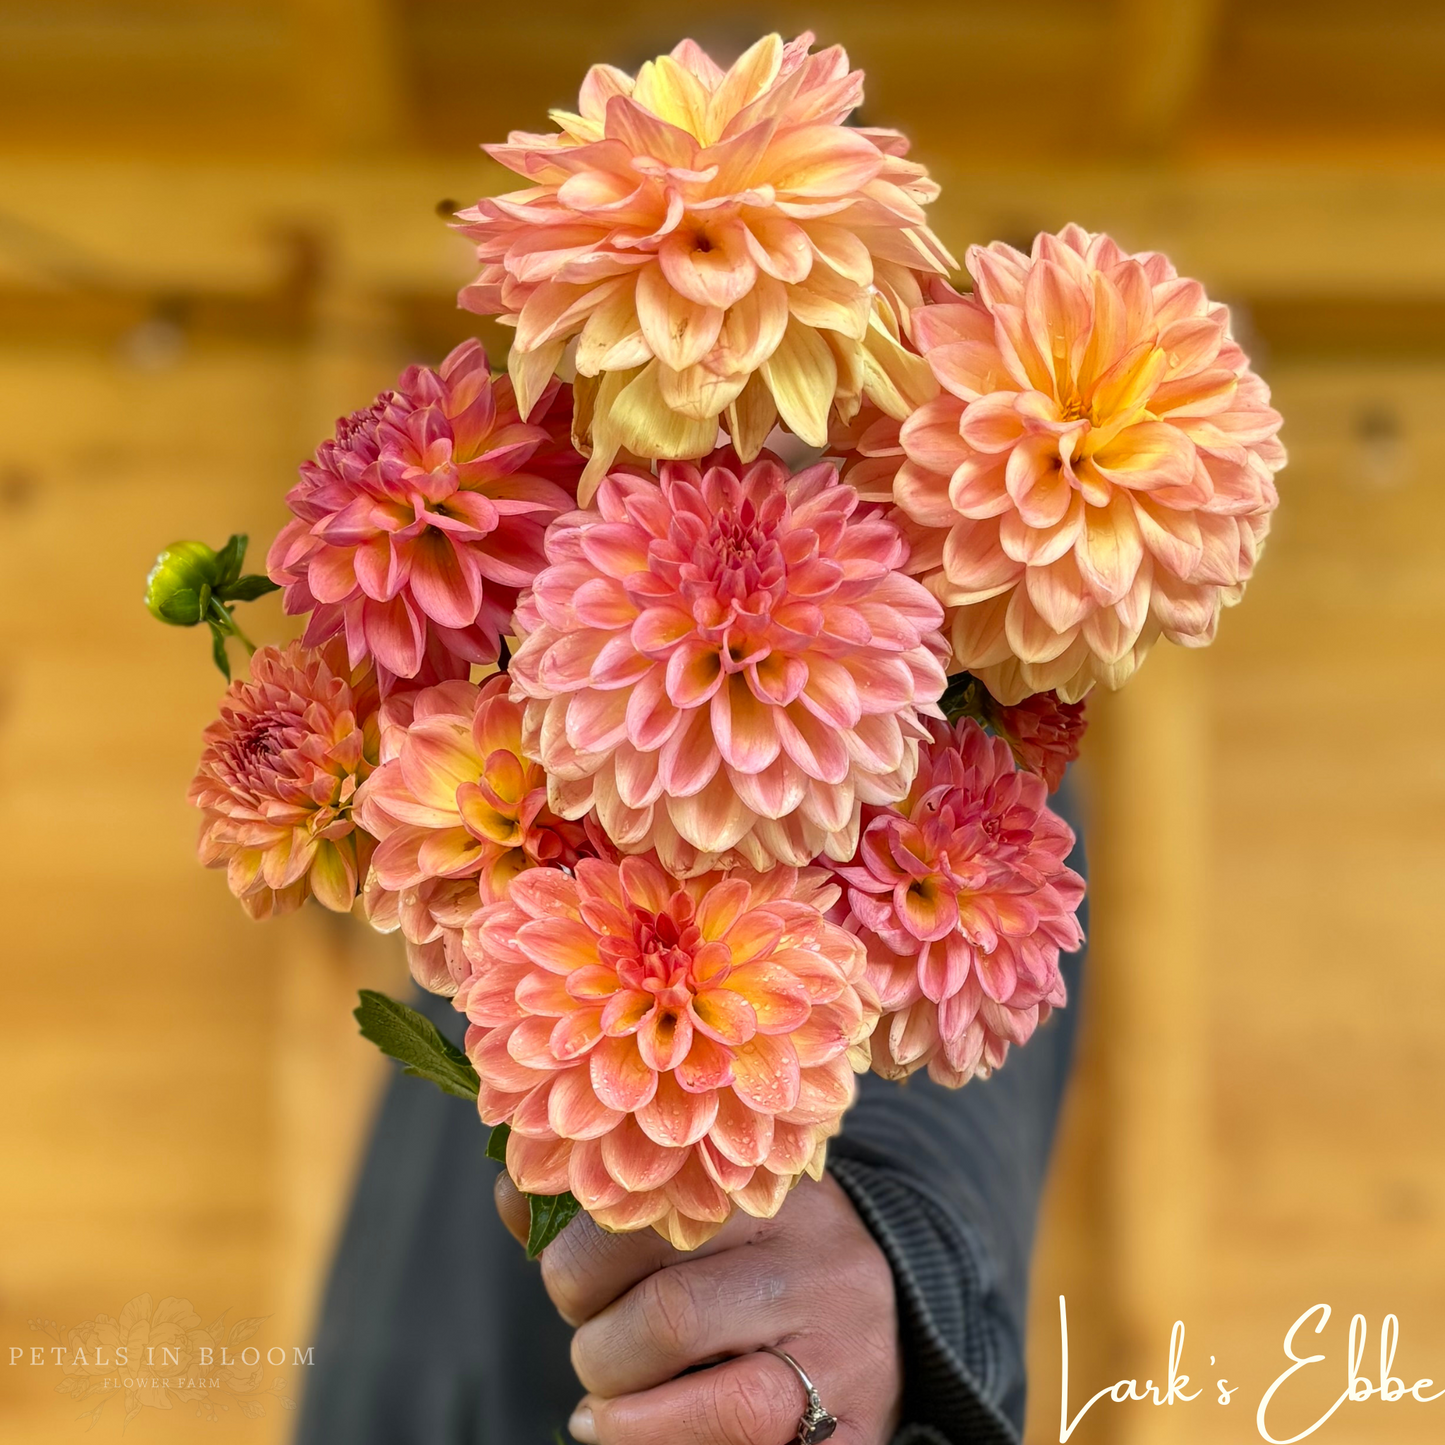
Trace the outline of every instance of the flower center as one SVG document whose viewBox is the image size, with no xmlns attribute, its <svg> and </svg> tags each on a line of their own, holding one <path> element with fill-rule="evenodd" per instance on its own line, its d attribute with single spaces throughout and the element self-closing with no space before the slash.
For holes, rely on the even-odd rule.
<svg viewBox="0 0 1445 1445">
<path fill-rule="evenodd" d="M 706 943 L 698 926 L 692 920 L 692 900 L 683 893 L 670 899 L 668 907 L 657 913 L 634 908 L 631 939 L 609 939 L 603 950 L 613 953 L 612 963 L 622 987 L 653 995 L 661 1024 L 671 1016 L 685 1012 L 702 985 L 695 972 L 696 954 Z"/>
<path fill-rule="evenodd" d="M 707 591 L 721 601 L 741 603 L 761 592 L 772 592 L 785 582 L 785 568 L 772 525 L 759 516 L 752 502 L 746 499 L 737 510 L 727 509 L 716 515 L 706 539 L 696 548 L 692 569 L 697 580 L 706 584 Z"/>
</svg>

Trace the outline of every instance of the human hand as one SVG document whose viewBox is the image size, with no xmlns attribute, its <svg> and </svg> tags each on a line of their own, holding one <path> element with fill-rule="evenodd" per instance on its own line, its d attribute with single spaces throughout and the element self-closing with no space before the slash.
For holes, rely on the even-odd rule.
<svg viewBox="0 0 1445 1445">
<path fill-rule="evenodd" d="M 810 1376 L 824 1405 L 839 1421 L 834 1439 L 842 1445 L 886 1445 L 898 1423 L 902 1381 L 894 1282 L 888 1262 L 838 1184 L 827 1174 L 820 1183 L 804 1177 L 771 1221 L 737 1213 L 713 1239 L 692 1253 L 677 1252 L 652 1230 L 610 1235 L 581 1215 L 543 1252 L 541 1264 L 544 1287 L 566 1322 L 575 1326 L 571 1361 L 587 1392 L 568 1425 L 582 1445 L 783 1445 L 793 1440 L 808 1401 L 799 1379 L 784 1362 L 757 1349 L 766 1344 L 786 1350 Z M 498 1209 L 511 1232 L 525 1239 L 527 1207 L 504 1173 L 497 1184 Z"/>
</svg>

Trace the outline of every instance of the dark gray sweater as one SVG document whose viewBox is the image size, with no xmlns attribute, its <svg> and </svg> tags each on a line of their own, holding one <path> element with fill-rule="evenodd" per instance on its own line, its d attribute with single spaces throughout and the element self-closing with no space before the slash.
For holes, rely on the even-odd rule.
<svg viewBox="0 0 1445 1445">
<path fill-rule="evenodd" d="M 491 1202 L 495 1164 L 484 1155 L 486 1136 L 472 1105 L 398 1073 L 385 1096 L 329 1282 L 297 1438 L 307 1445 L 555 1445 L 581 1392 L 569 1363 L 570 1330 L 553 1311 L 536 1270 L 500 1224 Z M 1029 1262 L 1037 1211 L 1077 1027 L 1082 953 L 1064 961 L 1071 999 L 995 1077 L 949 1092 L 918 1076 L 902 1087 L 867 1076 L 841 1135 L 830 1148 L 829 1167 L 883 1247 L 895 1271 L 904 1350 L 904 1424 L 894 1445 L 1014 1445 L 1021 1433 L 1025 1401 L 1024 1341 Z M 466 1022 L 442 999 L 419 1004 L 458 1042 Z M 1076 825 L 1066 787 L 1054 804 Z M 1069 861 L 1082 873 L 1082 844 Z"/>
</svg>

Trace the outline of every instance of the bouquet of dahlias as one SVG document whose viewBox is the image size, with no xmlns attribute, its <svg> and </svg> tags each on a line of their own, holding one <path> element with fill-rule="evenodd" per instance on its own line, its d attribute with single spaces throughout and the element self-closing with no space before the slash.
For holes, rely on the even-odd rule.
<svg viewBox="0 0 1445 1445">
<path fill-rule="evenodd" d="M 1028 256 L 1002 243 L 969 248 L 965 291 L 925 215 L 937 189 L 898 132 L 847 126 L 863 76 L 807 37 L 762 39 L 725 71 L 690 41 L 631 75 L 597 65 L 553 130 L 486 148 L 525 183 L 459 214 L 482 267 L 459 303 L 515 329 L 503 376 L 473 340 L 336 425 L 287 498 L 294 516 L 269 547 L 266 577 L 240 575 L 246 540 L 168 548 L 148 583 L 151 609 L 169 623 L 208 624 L 223 668 L 236 605 L 275 585 L 306 626 L 300 641 L 257 649 L 210 729 L 191 797 L 203 814 L 201 855 L 257 919 L 316 900 L 402 935 L 415 979 L 467 1016 L 465 1055 L 405 1005 L 368 993 L 357 1013 L 367 1036 L 445 1089 L 475 1098 L 495 1155 L 532 1202 L 534 1254 L 581 1207 L 607 1230 L 654 1228 L 683 1250 L 707 1240 L 736 1209 L 771 1216 L 804 1172 L 817 1177 L 863 1070 L 960 1086 L 999 1067 L 1065 999 L 1058 958 L 1081 943 L 1071 830 L 1047 805 L 1081 739 L 1088 691 L 1125 683 L 1157 640 L 1204 646 L 1251 574 L 1276 502 L 1280 420 L 1217 304 L 1158 253 L 1133 254 L 1076 226 L 1037 237 Z"/>
</svg>

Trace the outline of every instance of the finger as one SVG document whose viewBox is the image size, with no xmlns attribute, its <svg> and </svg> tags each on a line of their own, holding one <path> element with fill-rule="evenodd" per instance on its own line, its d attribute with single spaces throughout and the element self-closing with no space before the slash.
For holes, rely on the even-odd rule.
<svg viewBox="0 0 1445 1445">
<path fill-rule="evenodd" d="M 581 1327 L 572 1340 L 572 1364 L 584 1387 L 594 1394 L 611 1397 L 649 1390 L 695 1365 L 752 1350 L 808 1324 L 806 1298 L 787 1288 L 786 1259 L 781 1252 L 763 1248 L 726 1251 L 714 1257 L 667 1266 L 651 1274 Z"/>
<path fill-rule="evenodd" d="M 784 1445 L 794 1439 L 807 1402 L 800 1383 L 784 1363 L 767 1354 L 750 1354 L 715 1367 L 662 1384 L 646 1392 L 613 1399 L 588 1398 L 596 1445 Z"/>
<path fill-rule="evenodd" d="M 739 1211 L 711 1240 L 690 1253 L 679 1252 L 651 1228 L 622 1234 L 605 1232 L 589 1218 L 580 1216 L 542 1254 L 542 1280 L 550 1298 L 565 1321 L 576 1326 L 591 1318 L 649 1275 L 671 1264 L 705 1257 L 759 1237 L 772 1223 L 758 1220 Z"/>
<path fill-rule="evenodd" d="M 498 1174 L 494 1186 L 494 1199 L 497 1210 L 503 1224 L 519 1243 L 525 1246 L 529 1236 L 530 1222 L 530 1208 L 526 1199 L 517 1188 L 507 1173 L 503 1171 Z"/>
</svg>

